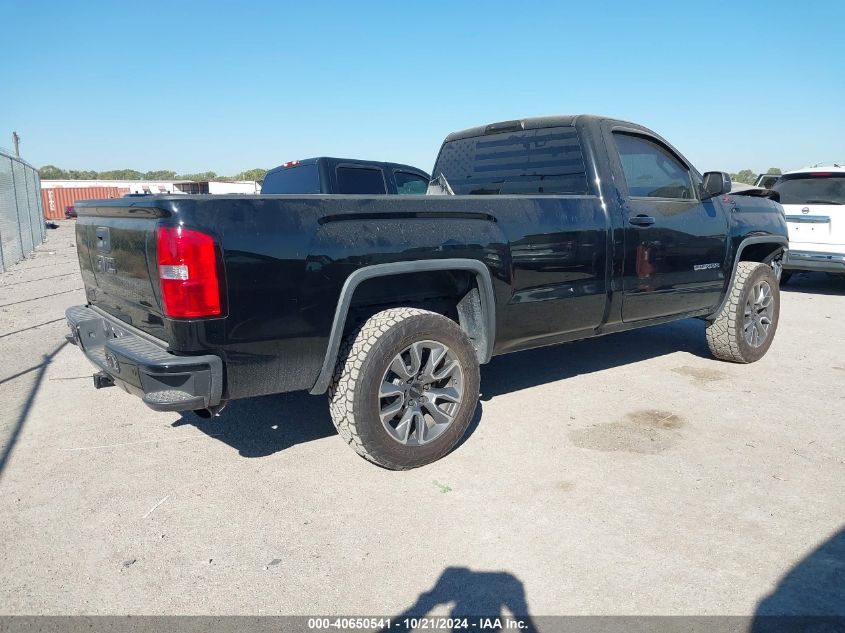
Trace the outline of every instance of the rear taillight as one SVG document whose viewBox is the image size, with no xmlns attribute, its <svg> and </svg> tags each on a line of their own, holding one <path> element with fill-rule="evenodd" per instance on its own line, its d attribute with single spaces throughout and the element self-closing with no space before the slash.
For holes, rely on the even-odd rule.
<svg viewBox="0 0 845 633">
<path fill-rule="evenodd" d="M 157 230 L 157 259 L 164 313 L 169 317 L 188 318 L 215 316 L 221 314 L 220 286 L 218 273 L 217 256 L 214 240 L 209 235 L 182 227 L 160 226 Z"/>
</svg>

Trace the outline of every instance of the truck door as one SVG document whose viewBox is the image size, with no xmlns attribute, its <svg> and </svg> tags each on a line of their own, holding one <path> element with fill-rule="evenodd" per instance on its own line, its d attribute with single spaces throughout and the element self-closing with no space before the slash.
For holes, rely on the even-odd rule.
<svg viewBox="0 0 845 633">
<path fill-rule="evenodd" d="M 615 128 L 611 133 L 612 141 L 609 147 L 617 184 L 623 195 L 623 220 L 624 246 L 622 319 L 629 322 L 685 313 L 715 307 L 719 302 L 724 281 L 727 244 L 727 218 L 719 199 L 699 200 L 700 178 L 684 159 L 662 141 L 641 131 Z"/>
</svg>

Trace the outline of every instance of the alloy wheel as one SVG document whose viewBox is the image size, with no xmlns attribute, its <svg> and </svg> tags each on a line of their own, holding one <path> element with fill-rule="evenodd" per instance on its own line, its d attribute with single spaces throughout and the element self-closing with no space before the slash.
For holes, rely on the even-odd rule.
<svg viewBox="0 0 845 633">
<path fill-rule="evenodd" d="M 768 338 L 774 315 L 774 299 L 771 287 L 766 281 L 761 281 L 753 287 L 747 299 L 744 314 L 743 330 L 746 342 L 752 347 L 756 348 L 763 344 Z"/>
<path fill-rule="evenodd" d="M 452 424 L 462 401 L 464 384 L 463 373 L 456 355 L 444 344 L 430 340 L 414 342 L 394 357 L 383 376 L 378 396 L 380 421 L 391 438 L 401 444 L 410 446 L 427 444 L 443 434 Z"/>
</svg>

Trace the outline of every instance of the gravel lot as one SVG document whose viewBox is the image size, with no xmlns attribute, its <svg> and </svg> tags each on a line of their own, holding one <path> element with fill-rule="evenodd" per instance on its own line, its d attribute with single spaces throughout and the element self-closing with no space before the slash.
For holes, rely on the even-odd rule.
<svg viewBox="0 0 845 633">
<path fill-rule="evenodd" d="M 325 399 L 298 393 L 237 402 L 211 422 L 186 414 L 155 413 L 119 389 L 93 390 L 91 368 L 79 350 L 65 343 L 64 308 L 84 301 L 70 222 L 61 224 L 34 256 L 0 275 L 0 611 L 9 614 L 400 614 L 406 611 L 448 613 L 451 603 L 475 613 L 528 610 L 532 614 L 664 614 L 845 613 L 845 466 L 843 459 L 845 360 L 845 282 L 820 275 L 800 275 L 783 291 L 780 330 L 768 355 L 756 365 L 740 366 L 710 360 L 699 320 L 497 358 L 482 370 L 482 414 L 459 449 L 433 465 L 405 473 L 384 471 L 357 457 L 334 433 Z"/>
</svg>

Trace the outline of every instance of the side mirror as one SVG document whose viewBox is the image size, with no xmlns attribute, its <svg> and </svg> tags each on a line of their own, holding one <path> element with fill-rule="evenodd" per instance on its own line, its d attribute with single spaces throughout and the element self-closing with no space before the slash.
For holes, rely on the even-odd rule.
<svg viewBox="0 0 845 633">
<path fill-rule="evenodd" d="M 703 176 L 703 182 L 701 186 L 701 198 L 704 200 L 730 193 L 732 186 L 730 175 L 724 172 L 706 172 Z"/>
</svg>

